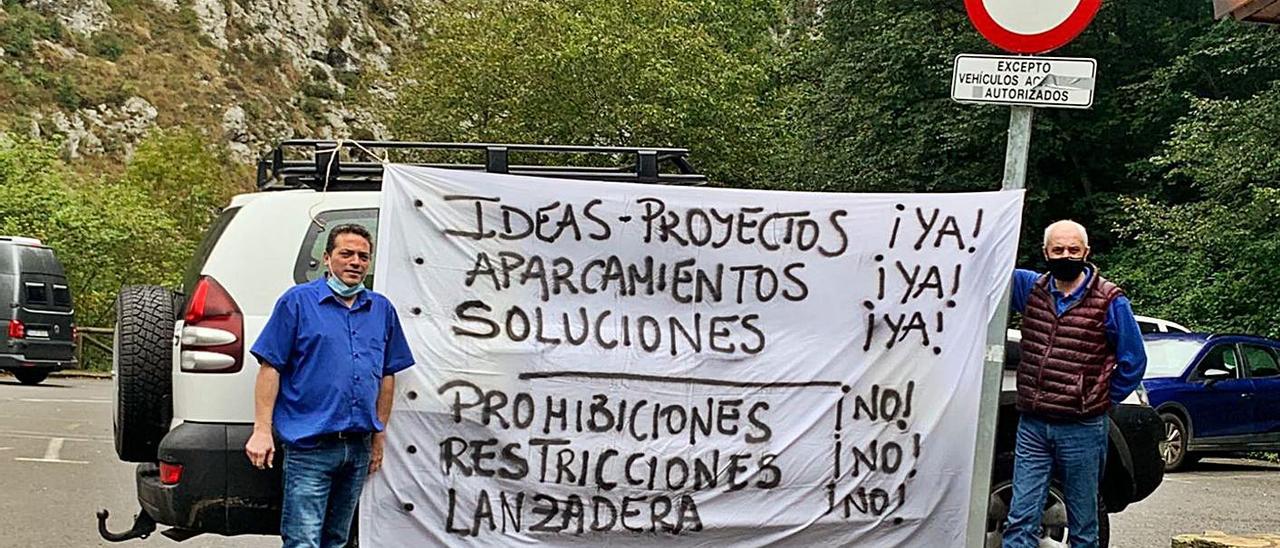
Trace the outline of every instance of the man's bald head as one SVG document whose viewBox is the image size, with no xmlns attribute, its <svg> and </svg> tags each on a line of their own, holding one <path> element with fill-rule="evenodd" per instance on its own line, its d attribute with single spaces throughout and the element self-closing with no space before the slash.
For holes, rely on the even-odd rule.
<svg viewBox="0 0 1280 548">
<path fill-rule="evenodd" d="M 1087 231 L 1083 225 L 1071 220 L 1060 220 L 1049 225 L 1044 231 L 1044 250 L 1046 257 L 1050 259 L 1063 257 L 1078 258 L 1087 258 L 1089 251 Z"/>
</svg>

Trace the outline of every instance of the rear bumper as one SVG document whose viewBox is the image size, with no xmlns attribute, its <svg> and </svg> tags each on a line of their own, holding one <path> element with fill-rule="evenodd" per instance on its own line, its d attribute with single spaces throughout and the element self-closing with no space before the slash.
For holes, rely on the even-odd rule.
<svg viewBox="0 0 1280 548">
<path fill-rule="evenodd" d="M 161 461 L 183 465 L 183 471 L 177 484 L 167 485 L 160 482 L 158 465 L 153 463 L 142 464 L 137 467 L 137 493 L 142 508 L 158 523 L 196 532 L 226 535 L 279 533 L 281 489 L 280 463 L 267 470 L 258 470 L 252 467 L 242 449 L 252 431 L 252 425 L 184 423 L 170 431 L 160 443 L 158 454 Z"/>
<path fill-rule="evenodd" d="M 39 369 L 53 371 L 71 368 L 75 367 L 74 355 L 69 353 L 65 359 L 28 359 L 25 355 L 19 354 L 0 354 L 0 369 Z"/>
</svg>

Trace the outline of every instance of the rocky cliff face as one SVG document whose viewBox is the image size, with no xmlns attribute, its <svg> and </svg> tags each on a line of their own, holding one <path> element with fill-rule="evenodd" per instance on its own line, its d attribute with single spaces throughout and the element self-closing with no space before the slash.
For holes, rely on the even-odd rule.
<svg viewBox="0 0 1280 548">
<path fill-rule="evenodd" d="M 413 0 L 113 0 L 22 0 L 0 6 L 0 104 L 8 103 L 0 114 L 0 130 L 63 139 L 65 155 L 71 159 L 91 155 L 129 155 L 138 140 L 153 128 L 180 125 L 199 127 L 212 138 L 225 141 L 240 161 L 251 161 L 272 142 L 288 137 L 385 137 L 385 131 L 355 97 L 383 96 L 374 83 L 391 68 L 399 41 L 408 35 Z"/>
</svg>

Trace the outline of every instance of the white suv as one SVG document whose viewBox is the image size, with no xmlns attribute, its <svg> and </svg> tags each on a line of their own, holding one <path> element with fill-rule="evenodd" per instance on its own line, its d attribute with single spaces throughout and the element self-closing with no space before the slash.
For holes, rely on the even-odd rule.
<svg viewBox="0 0 1280 548">
<path fill-rule="evenodd" d="M 1176 333 L 1190 333 L 1191 330 L 1181 325 L 1171 321 L 1157 318 L 1153 318 L 1139 315 L 1135 317 L 1140 329 L 1143 334 L 1156 332 L 1165 333 L 1171 332 Z"/>
<path fill-rule="evenodd" d="M 370 142 L 332 142 L 297 140 L 283 143 L 258 165 L 258 192 L 235 196 L 210 227 L 186 270 L 181 294 L 156 286 L 125 286 L 119 296 L 113 369 L 116 386 L 114 413 L 115 443 L 120 459 L 137 463 L 137 490 L 141 509 L 130 531 L 115 534 L 106 529 L 107 510 L 98 513 L 100 535 L 112 541 L 146 537 L 160 524 L 171 526 L 162 534 L 179 541 L 204 532 L 226 535 L 279 533 L 280 465 L 261 471 L 251 465 L 242 450 L 253 428 L 256 365 L 248 351 L 264 326 L 278 297 L 293 285 L 318 278 L 329 229 L 345 223 L 360 223 L 376 236 L 382 166 L 367 159 L 376 153 L 397 154 L 400 162 L 560 178 L 696 185 L 706 181 L 687 163 L 687 149 Z M 483 158 L 482 164 L 424 162 L 424 153 L 455 159 L 468 154 Z M 583 165 L 545 166 L 546 160 L 568 157 Z M 513 154 L 526 164 L 511 163 Z"/>
</svg>

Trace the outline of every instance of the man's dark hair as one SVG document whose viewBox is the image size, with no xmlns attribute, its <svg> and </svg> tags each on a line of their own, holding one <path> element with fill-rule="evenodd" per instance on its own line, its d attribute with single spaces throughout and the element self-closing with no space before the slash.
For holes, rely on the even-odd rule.
<svg viewBox="0 0 1280 548">
<path fill-rule="evenodd" d="M 337 236 L 344 234 L 354 234 L 363 238 L 368 242 L 372 249 L 373 241 L 371 233 L 364 227 L 358 224 L 344 224 L 336 227 L 331 230 L 328 236 L 325 252 L 326 254 L 331 253 L 335 247 Z"/>
</svg>

